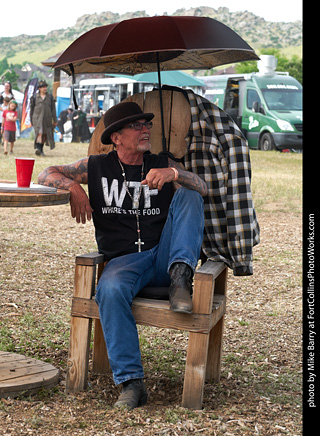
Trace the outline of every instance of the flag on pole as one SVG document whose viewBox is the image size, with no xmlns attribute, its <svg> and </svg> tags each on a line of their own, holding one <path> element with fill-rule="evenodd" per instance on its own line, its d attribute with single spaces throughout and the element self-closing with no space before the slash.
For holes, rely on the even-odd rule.
<svg viewBox="0 0 320 436">
<path fill-rule="evenodd" d="M 21 125 L 20 131 L 22 132 L 27 129 L 31 127 L 32 127 L 30 109 L 31 97 L 35 95 L 37 89 L 38 79 L 39 78 L 34 78 L 29 81 L 27 85 L 25 90 L 23 104 L 22 106 Z"/>
</svg>

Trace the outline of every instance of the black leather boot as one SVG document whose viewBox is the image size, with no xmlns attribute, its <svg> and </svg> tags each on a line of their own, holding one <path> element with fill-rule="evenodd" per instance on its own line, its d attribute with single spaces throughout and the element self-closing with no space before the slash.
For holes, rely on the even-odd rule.
<svg viewBox="0 0 320 436">
<path fill-rule="evenodd" d="M 169 290 L 170 309 L 175 312 L 186 313 L 192 313 L 192 300 L 191 296 L 192 292 L 192 282 L 193 272 L 191 268 L 186 264 L 177 262 L 172 265 L 169 272 L 171 278 L 171 282 Z"/>
<path fill-rule="evenodd" d="M 38 156 L 40 156 L 42 152 L 42 147 L 44 146 L 40 143 L 36 143 L 35 155 L 36 154 Z"/>
<path fill-rule="evenodd" d="M 144 382 L 142 378 L 138 379 L 129 380 L 123 383 L 123 387 L 122 392 L 114 406 L 117 407 L 124 407 L 128 409 L 133 409 L 137 407 L 145 405 L 147 401 L 147 397 L 148 397 L 146 388 Z"/>
</svg>

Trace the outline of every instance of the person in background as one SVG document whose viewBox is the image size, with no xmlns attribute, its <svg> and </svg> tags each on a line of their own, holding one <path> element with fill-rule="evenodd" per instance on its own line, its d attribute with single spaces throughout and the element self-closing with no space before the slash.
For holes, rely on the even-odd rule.
<svg viewBox="0 0 320 436">
<path fill-rule="evenodd" d="M 3 115 L 3 111 L 7 109 L 8 109 L 8 104 L 10 100 L 10 98 L 9 97 L 5 97 L 3 98 L 3 102 L 4 103 L 0 104 L 0 140 L 3 146 L 3 140 L 2 142 L 3 137 L 2 135 L 2 131 L 1 126 L 2 128 Z"/>
<path fill-rule="evenodd" d="M 57 119 L 56 115 L 55 102 L 53 96 L 47 92 L 48 85 L 44 80 L 39 82 L 37 94 L 31 97 L 31 108 L 30 112 L 31 116 L 31 121 L 35 131 L 35 141 L 34 146 L 36 156 L 44 155 L 43 148 L 45 143 L 51 149 L 55 148 L 54 135 L 53 131 L 57 124 Z"/>
<path fill-rule="evenodd" d="M 12 99 L 14 98 L 11 82 L 7 81 L 4 84 L 4 89 L 2 93 L 0 95 L 0 128 L 1 130 L 2 117 L 2 113 L 3 111 L 2 106 L 4 105 L 6 106 L 5 102 L 7 102 L 7 103 Z M 0 135 L 0 140 L 2 139 Z"/>
<path fill-rule="evenodd" d="M 57 122 L 57 126 L 59 129 L 59 136 L 60 142 L 63 142 L 63 135 L 65 134 L 64 125 L 69 119 L 70 121 L 72 117 L 73 109 L 70 107 L 60 112 Z"/>
<path fill-rule="evenodd" d="M 14 95 L 12 90 L 12 86 L 10 82 L 8 81 L 7 80 L 4 84 L 4 89 L 2 93 L 0 95 L 0 104 L 4 103 L 3 102 L 3 100 L 6 96 L 10 100 L 14 98 Z"/>
<path fill-rule="evenodd" d="M 18 105 L 15 100 L 11 100 L 8 105 L 8 109 L 5 109 L 3 112 L 1 131 L 3 135 L 4 141 L 4 154 L 6 155 L 8 154 L 7 147 L 10 142 L 10 153 L 13 154 L 13 149 L 16 138 L 16 123 L 18 115 L 17 110 L 16 111 Z"/>
<path fill-rule="evenodd" d="M 86 116 L 86 113 L 82 111 L 80 107 L 78 109 L 73 112 L 72 117 L 72 142 L 89 142 L 91 136 Z"/>
</svg>

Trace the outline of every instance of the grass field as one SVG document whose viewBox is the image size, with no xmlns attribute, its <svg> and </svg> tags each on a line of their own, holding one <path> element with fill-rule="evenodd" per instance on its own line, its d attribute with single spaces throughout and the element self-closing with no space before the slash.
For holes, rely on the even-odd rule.
<svg viewBox="0 0 320 436">
<path fill-rule="evenodd" d="M 205 386 L 203 411 L 192 411 L 180 407 L 188 334 L 175 331 L 139 326 L 141 348 L 149 399 L 147 405 L 132 412 L 117 411 L 112 408 L 120 389 L 114 386 L 111 376 L 94 374 L 89 367 L 89 389 L 73 396 L 64 393 L 69 336 L 70 310 L 74 276 L 74 259 L 77 254 L 95 250 L 94 231 L 92 223 L 78 225 L 71 219 L 68 205 L 34 208 L 0 208 L 0 350 L 24 354 L 49 362 L 60 369 L 60 382 L 55 388 L 30 396 L 26 395 L 15 399 L 0 399 L 0 435 L 69 436 L 77 435 L 170 436 L 195 434 L 215 436 L 302 436 L 302 353 L 301 349 L 302 283 L 302 154 L 251 151 L 253 196 L 261 231 L 261 243 L 254 249 L 253 276 L 235 277 L 229 269 L 228 296 L 222 362 L 222 375 L 220 384 L 207 382 Z M 46 157 L 36 157 L 33 181 L 37 182 L 37 174 L 44 168 L 52 164 L 69 163 L 86 156 L 88 144 L 57 144 L 55 149 L 45 151 Z M 15 179 L 15 161 L 13 156 L 6 157 L 0 152 L 0 179 Z M 15 156 L 34 157 L 33 142 L 17 140 L 15 147 Z"/>
</svg>

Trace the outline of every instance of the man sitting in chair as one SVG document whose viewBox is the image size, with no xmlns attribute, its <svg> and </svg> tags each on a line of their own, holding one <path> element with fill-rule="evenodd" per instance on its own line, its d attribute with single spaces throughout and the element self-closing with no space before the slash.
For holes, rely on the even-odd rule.
<svg viewBox="0 0 320 436">
<path fill-rule="evenodd" d="M 192 313 L 192 279 L 200 254 L 204 225 L 203 196 L 207 194 L 207 184 L 195 174 L 182 169 L 176 162 L 164 155 L 150 154 L 150 131 L 154 114 L 144 113 L 135 102 L 124 102 L 110 108 L 104 115 L 105 129 L 101 138 L 103 144 L 114 144 L 115 150 L 107 154 L 94 155 L 69 165 L 51 166 L 39 174 L 38 183 L 69 190 L 70 194 L 71 213 L 78 223 L 84 223 L 93 217 L 98 248 L 108 262 L 105 267 L 97 287 L 96 301 L 99 307 L 100 318 L 115 384 L 123 384 L 122 392 L 115 406 L 125 406 L 131 409 L 146 404 L 147 392 L 143 379 L 144 375 L 135 320 L 131 311 L 132 299 L 145 287 L 169 287 L 170 309 L 176 312 Z M 88 184 L 89 199 L 80 184 Z"/>
</svg>

